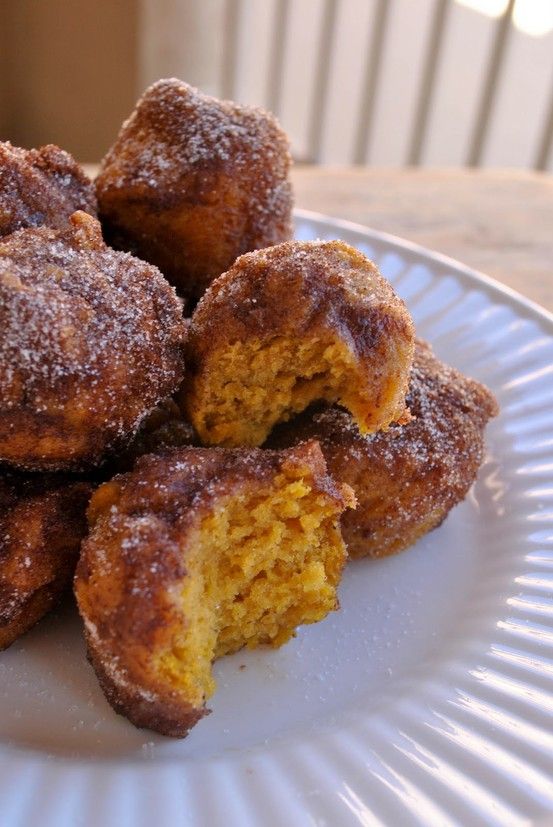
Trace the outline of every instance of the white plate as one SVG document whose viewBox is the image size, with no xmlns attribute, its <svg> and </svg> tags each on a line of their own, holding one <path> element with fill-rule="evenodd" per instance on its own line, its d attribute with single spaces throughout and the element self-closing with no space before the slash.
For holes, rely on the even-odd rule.
<svg viewBox="0 0 553 827">
<path fill-rule="evenodd" d="M 296 640 L 279 650 L 239 653 L 215 665 L 219 688 L 211 703 L 213 713 L 180 742 L 137 730 L 109 708 L 86 661 L 79 625 L 71 606 L 46 620 L 0 657 L 0 822 L 3 827 L 127 827 L 178 825 L 301 827 L 308 825 L 516 825 L 546 818 L 553 808 L 553 318 L 529 302 L 455 262 L 377 232 L 303 212 L 296 213 L 299 239 L 342 237 L 373 258 L 411 308 L 420 335 L 432 341 L 439 356 L 491 386 L 499 399 L 502 414 L 488 429 L 488 456 L 472 493 L 441 527 L 404 554 L 379 561 L 359 561 L 349 565 L 340 590 L 342 609 L 323 622 L 301 630 Z"/>
</svg>

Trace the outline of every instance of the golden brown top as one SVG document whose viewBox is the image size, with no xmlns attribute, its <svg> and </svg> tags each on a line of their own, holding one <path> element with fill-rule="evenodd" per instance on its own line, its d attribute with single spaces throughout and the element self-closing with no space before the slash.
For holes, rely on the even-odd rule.
<svg viewBox="0 0 553 827">
<path fill-rule="evenodd" d="M 267 483 L 278 473 L 306 474 L 310 477 L 313 488 L 342 503 L 345 495 L 327 473 L 325 461 L 318 444 L 312 441 L 284 451 L 275 451 L 252 448 L 229 449 L 188 447 L 168 449 L 160 453 L 143 456 L 138 459 L 132 471 L 119 475 L 98 489 L 90 502 L 89 519 L 91 531 L 102 516 L 115 523 L 124 520 L 126 515 L 133 521 L 143 522 L 151 517 L 156 524 L 166 523 L 173 532 L 180 533 L 188 526 L 193 524 L 222 498 L 238 492 L 245 487 Z"/>
<path fill-rule="evenodd" d="M 417 339 L 407 399 L 412 418 L 406 425 L 392 425 L 387 431 L 362 436 L 348 412 L 338 407 L 313 407 L 293 421 L 275 429 L 267 443 L 274 448 L 304 439 L 318 439 L 326 456 L 338 456 L 347 465 L 348 457 L 354 465 L 361 461 L 367 469 L 384 470 L 393 477 L 396 471 L 403 479 L 417 468 L 426 472 L 438 462 L 444 473 L 450 472 L 449 487 L 454 487 L 458 476 L 464 474 L 463 455 L 469 460 L 480 445 L 483 428 L 490 418 L 498 415 L 498 407 L 494 396 L 486 387 L 439 360 L 426 342 Z"/>
<path fill-rule="evenodd" d="M 199 303 L 192 318 L 187 348 L 192 370 L 200 365 L 204 356 L 216 350 L 219 344 L 230 344 L 250 337 L 264 339 L 277 335 L 300 337 L 308 330 L 330 328 L 343 336 L 354 352 L 360 356 L 372 350 L 381 337 L 394 334 L 408 340 L 414 337 L 412 320 L 405 306 L 372 262 L 355 249 L 341 241 L 290 241 L 240 256 L 229 270 L 213 282 Z"/>
<path fill-rule="evenodd" d="M 147 89 L 138 102 L 134 111 L 122 126 L 118 138 L 103 160 L 97 182 L 99 199 L 108 189 L 136 189 L 141 198 L 151 198 L 159 205 L 170 206 L 173 200 L 181 201 L 182 195 L 182 179 L 185 175 L 191 187 L 190 173 L 197 173 L 193 190 L 187 189 L 186 197 L 193 203 L 208 195 L 202 190 L 213 185 L 206 176 L 215 172 L 236 177 L 247 171 L 249 179 L 259 178 L 251 193 L 253 210 L 259 193 L 265 210 L 271 211 L 271 203 L 267 199 L 265 189 L 268 183 L 285 179 L 291 162 L 287 137 L 273 116 L 261 109 L 213 98 L 177 79 L 161 79 Z"/>
<path fill-rule="evenodd" d="M 70 154 L 54 145 L 47 145 L 37 149 L 27 150 L 13 146 L 8 142 L 0 143 L 0 237 L 26 227 L 36 227 L 44 225 L 60 229 L 67 227 L 70 216 L 79 209 L 96 216 L 97 207 L 93 184 Z"/>
<path fill-rule="evenodd" d="M 362 437 L 348 412 L 337 407 L 313 408 L 292 422 L 275 429 L 269 441 L 272 447 L 282 447 L 309 439 L 318 439 L 330 471 L 338 479 L 351 484 L 360 502 L 357 511 L 344 514 L 340 525 L 351 557 L 380 556 L 404 549 L 443 520 L 451 508 L 464 498 L 475 479 L 483 457 L 485 424 L 498 412 L 497 403 L 488 389 L 438 360 L 427 344 L 417 341 L 407 400 L 414 417 L 404 426 L 393 425 L 385 431 Z"/>
</svg>

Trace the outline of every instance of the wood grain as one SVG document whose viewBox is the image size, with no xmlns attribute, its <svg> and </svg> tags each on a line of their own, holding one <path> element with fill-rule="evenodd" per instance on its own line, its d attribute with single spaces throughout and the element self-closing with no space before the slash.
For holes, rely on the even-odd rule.
<svg viewBox="0 0 553 827">
<path fill-rule="evenodd" d="M 297 206 L 358 223 L 405 238 L 449 256 L 500 281 L 553 312 L 553 175 L 514 170 L 486 170 L 406 168 L 392 169 L 356 167 L 295 166 L 292 174 Z M 87 170 L 93 176 L 97 167 L 88 165 Z"/>
<path fill-rule="evenodd" d="M 452 257 L 506 284 L 553 312 L 553 175 L 512 170 L 421 169 L 415 168 L 390 169 L 357 167 L 342 168 L 297 166 L 292 172 L 297 206 L 355 222 L 405 238 Z"/>
</svg>

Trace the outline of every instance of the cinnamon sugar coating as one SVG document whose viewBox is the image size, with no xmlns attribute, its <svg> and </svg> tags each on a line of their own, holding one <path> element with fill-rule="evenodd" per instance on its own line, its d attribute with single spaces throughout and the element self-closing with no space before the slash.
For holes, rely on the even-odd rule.
<svg viewBox="0 0 553 827">
<path fill-rule="evenodd" d="M 63 231 L 44 228 L 21 230 L 0 240 L 0 456 L 0 460 L 25 469 L 75 469 L 99 463 L 110 448 L 129 439 L 151 408 L 177 388 L 183 375 L 183 348 L 185 329 L 180 301 L 157 269 L 133 257 L 107 248 L 102 239 L 99 222 L 82 211 L 71 216 L 69 228 Z"/>
<path fill-rule="evenodd" d="M 318 399 L 341 403 L 351 411 L 363 433 L 375 431 L 406 417 L 405 400 L 414 344 L 414 326 L 407 309 L 371 261 L 342 241 L 291 242 L 246 254 L 211 285 L 193 313 L 187 345 L 187 379 L 180 397 L 180 403 L 204 443 L 228 446 L 262 444 L 277 421 L 286 421 Z"/>
<path fill-rule="evenodd" d="M 97 490 L 89 506 L 90 533 L 83 545 L 75 579 L 75 592 L 84 623 L 89 656 L 109 703 L 138 726 L 181 738 L 206 713 L 205 702 L 214 689 L 210 661 L 238 648 L 268 643 L 277 646 L 289 638 L 298 623 L 315 622 L 336 606 L 335 591 L 345 559 L 345 548 L 337 527 L 341 512 L 354 501 L 349 488 L 337 486 L 328 475 L 320 448 L 314 443 L 282 452 L 245 449 L 233 450 L 192 448 L 176 449 L 140 458 L 131 472 L 115 477 Z M 304 556 L 296 566 L 293 556 L 302 552 Z"/>
<path fill-rule="evenodd" d="M 44 616 L 56 602 L 71 581 L 77 560 L 81 540 L 86 534 L 86 508 L 93 486 L 88 482 L 51 475 L 32 476 L 12 473 L 2 469 L 0 473 L 0 650 L 6 648 Z"/>
<path fill-rule="evenodd" d="M 130 470 L 138 458 L 145 455 L 161 453 L 167 449 L 179 447 L 196 446 L 200 444 L 197 436 L 192 426 L 183 416 L 178 406 L 174 400 L 170 398 L 162 401 L 145 419 L 136 434 L 127 446 L 116 451 L 114 455 L 108 459 L 107 470 L 105 466 L 101 471 L 112 470 L 112 474 Z"/>
<path fill-rule="evenodd" d="M 348 483 L 356 493 L 359 508 L 342 515 L 342 532 L 351 557 L 380 557 L 404 550 L 443 521 L 451 509 L 465 497 L 476 477 L 483 458 L 485 425 L 499 413 L 496 400 L 488 388 L 439 361 L 427 343 L 417 340 L 407 402 L 413 417 L 407 424 L 365 437 L 361 436 L 349 413 L 337 407 L 321 407 L 307 411 L 295 420 L 276 429 L 267 442 L 270 447 L 285 447 L 313 439 L 319 441 L 330 471 L 336 479 Z"/>
<path fill-rule="evenodd" d="M 70 216 L 79 209 L 96 216 L 97 207 L 93 184 L 70 154 L 54 145 L 47 145 L 37 149 L 28 150 L 13 146 L 8 142 L 0 142 L 0 237 L 24 228 L 44 226 L 60 229 L 67 228 Z"/>
<path fill-rule="evenodd" d="M 209 97 L 177 79 L 164 79 L 148 88 L 123 126 L 115 143 L 103 160 L 96 184 L 100 215 L 108 241 L 118 248 L 128 250 L 158 266 L 184 297 L 199 298 L 212 280 L 228 268 L 239 254 L 285 240 L 292 235 L 291 217 L 292 197 L 288 174 L 291 161 L 287 139 L 274 117 L 263 110 Z"/>
</svg>

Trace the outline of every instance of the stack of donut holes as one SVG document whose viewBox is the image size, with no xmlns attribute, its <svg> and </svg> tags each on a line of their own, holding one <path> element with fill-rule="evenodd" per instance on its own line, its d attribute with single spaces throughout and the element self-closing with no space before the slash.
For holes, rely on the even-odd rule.
<svg viewBox="0 0 553 827">
<path fill-rule="evenodd" d="M 408 310 L 372 262 L 342 241 L 293 241 L 289 140 L 269 112 L 207 96 L 172 78 L 155 83 L 142 96 L 103 161 L 94 184 L 68 153 L 52 145 L 31 151 L 0 143 L 0 649 L 8 647 L 51 609 L 73 581 L 90 657 L 111 706 L 137 725 L 181 737 L 206 713 L 205 702 L 213 690 L 211 660 L 243 646 L 282 645 L 300 623 L 315 622 L 337 606 L 336 591 L 346 558 L 377 557 L 402 551 L 441 522 L 466 495 L 483 460 L 485 423 L 498 412 L 496 402 L 487 388 L 442 363 L 416 335 Z"/>
</svg>

